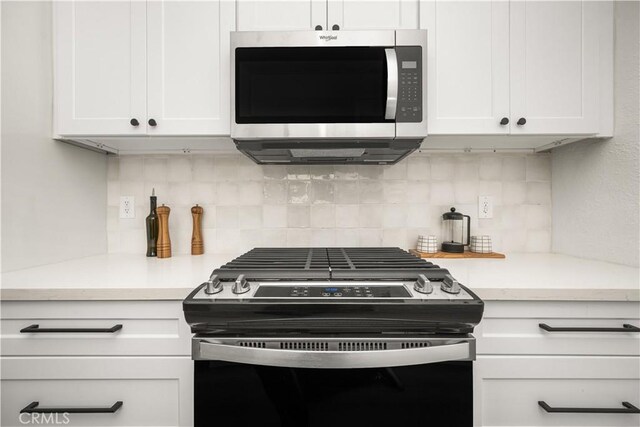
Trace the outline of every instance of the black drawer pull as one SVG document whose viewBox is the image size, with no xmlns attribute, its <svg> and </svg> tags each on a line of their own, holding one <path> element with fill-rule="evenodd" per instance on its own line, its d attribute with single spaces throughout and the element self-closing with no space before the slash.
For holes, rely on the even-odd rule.
<svg viewBox="0 0 640 427">
<path fill-rule="evenodd" d="M 556 407 L 552 407 L 544 401 L 538 401 L 538 405 L 543 408 L 546 412 L 551 413 L 595 413 L 618 414 L 635 414 L 640 413 L 640 408 L 637 407 L 628 402 L 622 402 L 623 408 L 576 408 Z"/>
<path fill-rule="evenodd" d="M 38 324 L 34 324 L 20 330 L 21 333 L 113 333 L 122 329 L 123 325 L 121 324 L 117 324 L 110 328 L 40 328 Z"/>
<path fill-rule="evenodd" d="M 640 328 L 636 326 L 629 324 L 623 324 L 622 328 L 608 327 L 553 327 L 548 325 L 544 323 L 540 323 L 539 326 L 542 329 L 548 332 L 640 332 Z"/>
<path fill-rule="evenodd" d="M 122 407 L 123 403 L 122 401 L 117 401 L 110 407 L 104 407 L 100 408 L 94 407 L 57 407 L 53 408 L 43 407 L 39 407 L 39 402 L 34 401 L 21 410 L 20 413 L 114 413 Z"/>
</svg>

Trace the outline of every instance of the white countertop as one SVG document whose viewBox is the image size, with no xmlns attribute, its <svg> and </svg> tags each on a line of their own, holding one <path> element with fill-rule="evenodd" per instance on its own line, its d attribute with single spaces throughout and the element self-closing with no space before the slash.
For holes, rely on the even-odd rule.
<svg viewBox="0 0 640 427">
<path fill-rule="evenodd" d="M 207 279 L 213 269 L 233 259 L 234 255 L 177 256 L 167 259 L 147 258 L 143 256 L 119 254 L 110 254 L 90 257 L 5 273 L 1 275 L 0 300 L 181 300 L 198 285 Z M 456 279 L 486 300 L 577 300 L 640 301 L 640 277 L 638 268 L 554 254 L 507 254 L 507 259 L 438 259 L 433 262 L 449 270 Z"/>
</svg>

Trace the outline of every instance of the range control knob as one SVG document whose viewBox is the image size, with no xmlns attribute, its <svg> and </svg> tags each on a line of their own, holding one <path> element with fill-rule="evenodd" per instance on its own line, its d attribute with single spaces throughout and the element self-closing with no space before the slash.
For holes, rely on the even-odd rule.
<svg viewBox="0 0 640 427">
<path fill-rule="evenodd" d="M 424 274 L 420 274 L 417 280 L 414 285 L 414 290 L 420 293 L 425 294 L 429 294 L 433 292 L 433 287 L 431 283 L 426 277 Z"/>
<path fill-rule="evenodd" d="M 234 284 L 233 283 L 232 292 L 235 294 L 242 294 L 247 292 L 251 289 L 250 288 L 249 282 L 245 279 L 245 275 L 241 273 L 237 278 Z"/>
<path fill-rule="evenodd" d="M 219 280 L 216 274 L 212 273 L 208 281 L 205 282 L 205 287 L 204 292 L 209 295 L 217 294 L 223 290 L 222 282 Z"/>
<path fill-rule="evenodd" d="M 459 283 L 449 274 L 447 274 L 444 278 L 442 283 L 441 286 L 442 291 L 452 294 L 459 294 L 461 290 Z"/>
</svg>

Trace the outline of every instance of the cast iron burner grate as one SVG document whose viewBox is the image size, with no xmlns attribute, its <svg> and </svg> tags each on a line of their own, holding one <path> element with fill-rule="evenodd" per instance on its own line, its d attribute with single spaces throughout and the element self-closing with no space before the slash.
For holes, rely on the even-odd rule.
<svg viewBox="0 0 640 427">
<path fill-rule="evenodd" d="M 382 248 L 255 248 L 219 268 L 215 272 L 221 280 L 234 280 L 240 274 L 245 274 L 246 279 L 277 280 L 304 280 L 341 279 L 345 280 L 370 279 L 380 280 L 389 279 L 414 279 L 419 274 L 427 274 L 432 279 L 441 279 L 447 271 L 423 259 L 418 258 L 399 248 L 384 247 Z"/>
</svg>

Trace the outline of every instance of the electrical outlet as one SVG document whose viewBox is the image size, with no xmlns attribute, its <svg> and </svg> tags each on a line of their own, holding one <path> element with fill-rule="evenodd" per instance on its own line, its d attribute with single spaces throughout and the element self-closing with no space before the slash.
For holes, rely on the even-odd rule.
<svg viewBox="0 0 640 427">
<path fill-rule="evenodd" d="M 120 202 L 119 215 L 120 219 L 131 219 L 135 218 L 135 203 L 134 196 L 120 196 Z"/>
<path fill-rule="evenodd" d="M 478 207 L 478 218 L 485 219 L 493 217 L 493 196 L 479 196 Z"/>
</svg>

